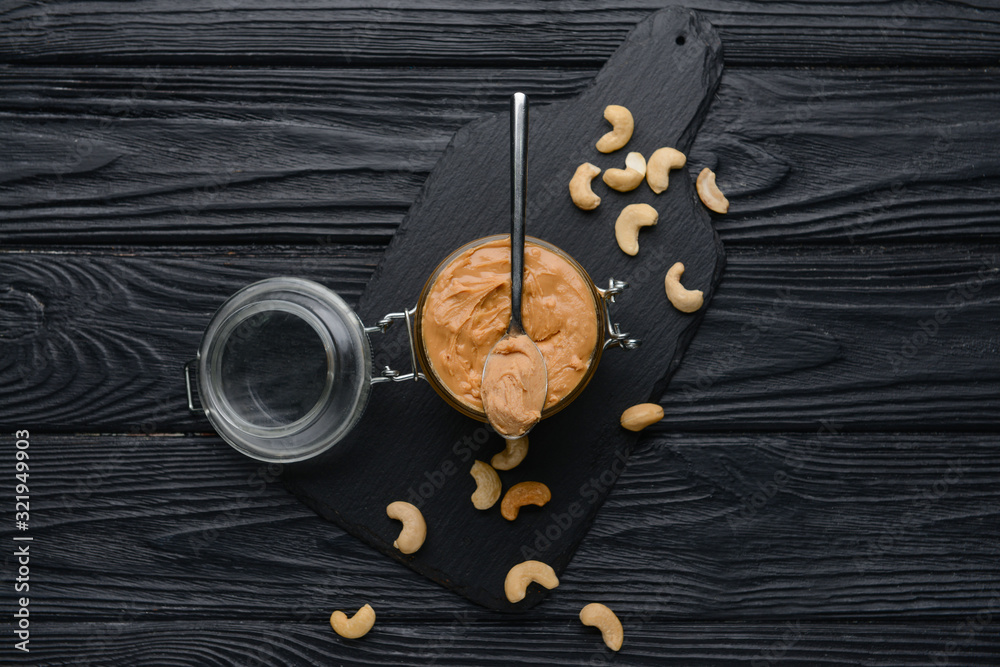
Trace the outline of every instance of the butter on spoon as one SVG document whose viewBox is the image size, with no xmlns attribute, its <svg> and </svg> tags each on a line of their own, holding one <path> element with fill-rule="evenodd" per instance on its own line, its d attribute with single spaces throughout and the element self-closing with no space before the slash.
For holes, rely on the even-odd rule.
<svg viewBox="0 0 1000 667">
<path fill-rule="evenodd" d="M 547 395 L 547 372 L 544 358 L 535 343 L 524 332 L 522 321 L 522 301 L 524 270 L 524 246 L 525 242 L 528 109 L 526 96 L 518 91 L 511 98 L 511 315 L 507 332 L 494 346 L 485 361 L 482 378 L 481 397 L 488 420 L 496 432 L 508 439 L 523 437 L 539 422 Z"/>
</svg>

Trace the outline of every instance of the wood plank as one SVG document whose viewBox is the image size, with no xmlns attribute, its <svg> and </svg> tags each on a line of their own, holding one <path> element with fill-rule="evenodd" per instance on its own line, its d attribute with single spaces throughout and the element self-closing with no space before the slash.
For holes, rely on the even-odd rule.
<svg viewBox="0 0 1000 667">
<path fill-rule="evenodd" d="M 763 435 L 662 435 L 642 439 L 554 592 L 524 617 L 533 625 L 574 625 L 579 608 L 595 599 L 606 603 L 632 622 L 649 621 L 662 631 L 682 621 L 803 621 L 877 619 L 891 622 L 938 619 L 954 625 L 1000 601 L 1000 539 L 995 528 L 1000 517 L 1000 452 L 995 434 L 837 434 L 825 432 Z M 478 621 L 513 622 L 506 615 L 481 609 L 367 547 L 298 503 L 277 481 L 278 468 L 246 459 L 214 436 L 78 436 L 31 434 L 31 529 L 38 558 L 32 561 L 32 599 L 40 619 L 112 621 L 127 609 L 135 619 L 193 621 L 205 626 L 236 618 L 242 621 L 323 621 L 333 608 L 370 603 L 390 620 L 413 631 L 425 621 L 469 614 Z M 462 475 L 447 483 L 473 487 L 472 479 Z M 590 500 L 589 480 L 581 480 L 581 500 Z M 541 542 L 530 545 L 544 561 L 546 546 Z M 462 524 L 435 526 L 435 530 L 463 530 Z"/>
<path fill-rule="evenodd" d="M 45 624 L 46 637 L 35 641 L 31 655 L 50 665 L 73 664 L 85 658 L 107 664 L 164 664 L 216 666 L 281 664 L 286 665 L 346 664 L 359 665 L 600 665 L 604 664 L 717 666 L 795 664 L 854 667 L 859 664 L 898 665 L 931 664 L 994 665 L 1000 645 L 996 632 L 976 631 L 977 625 L 880 623 L 824 624 L 785 623 L 663 624 L 640 619 L 635 627 L 626 627 L 626 640 L 619 655 L 604 648 L 596 631 L 569 620 L 548 624 L 531 621 L 484 622 L 457 611 L 449 618 L 402 624 L 381 609 L 376 628 L 361 640 L 349 641 L 338 638 L 320 617 L 302 621 L 256 621 L 216 620 L 210 624 L 194 621 L 145 621 L 130 616 L 127 608 L 116 623 L 62 622 Z"/>
<path fill-rule="evenodd" d="M 728 265 L 715 299 L 662 401 L 667 415 L 663 428 L 701 431 L 814 429 L 825 419 L 846 430 L 947 430 L 996 429 L 1000 415 L 1000 367 L 995 362 L 1000 343 L 1000 247 L 994 245 L 898 246 L 743 248 L 728 251 Z M 0 253 L 4 345 L 0 346 L 0 424 L 72 431 L 161 432 L 207 429 L 207 421 L 187 413 L 180 367 L 195 355 L 201 334 L 215 309 L 240 287 L 267 276 L 290 275 L 319 280 L 355 303 L 377 260 L 378 249 L 327 245 L 309 249 L 253 248 L 165 250 L 161 252 L 104 249 Z M 662 290 L 662 275 L 619 275 L 638 290 Z M 386 312 L 415 304 L 420 284 L 386 307 Z M 404 368 L 409 362 L 400 349 L 387 360 Z M 641 337 L 643 323 L 622 323 Z M 425 384 L 408 390 L 431 391 Z M 390 346 L 394 337 L 375 344 Z"/>
<path fill-rule="evenodd" d="M 727 73 L 689 159 L 692 173 L 702 165 L 712 166 L 731 203 L 730 213 L 715 219 L 719 234 L 727 244 L 779 242 L 895 242 L 906 240 L 996 239 L 1000 227 L 991 205 L 1000 190 L 1000 159 L 986 148 L 1000 131 L 1000 124 L 993 115 L 981 116 L 975 109 L 1000 108 L 1000 96 L 992 85 L 1000 70 L 945 72 L 913 70 L 836 71 L 745 70 Z"/>
<path fill-rule="evenodd" d="M 413 6 L 393 0 L 362 8 L 348 2 L 285 2 L 277 4 L 261 0 L 221 1 L 208 5 L 190 0 L 150 0 L 123 4 L 97 0 L 7 3 L 1 15 L 6 39 L 0 41 L 0 61 L 72 64 L 300 64 L 312 66 L 351 63 L 382 64 L 506 64 L 541 61 L 551 65 L 598 65 L 612 53 L 632 26 L 665 4 L 683 4 L 702 11 L 720 29 L 728 64 L 903 64 L 995 64 L 1000 53 L 1000 14 L 993 3 L 948 1 L 920 4 L 903 0 L 873 3 L 850 0 L 835 3 L 796 1 L 750 4 L 734 0 L 634 0 L 630 3 L 569 1 L 546 7 L 512 2 L 464 3 L 459 0 L 438 0 Z"/>
<path fill-rule="evenodd" d="M 749 250 L 729 253 L 729 267 L 712 306 L 661 401 L 666 414 L 664 430 L 777 429 L 813 429 L 822 423 L 841 430 L 951 430 L 996 429 L 995 415 L 1000 414 L 1000 254 L 995 246 L 975 246 L 895 248 L 858 246 L 850 250 L 790 250 L 795 255 L 769 255 L 767 259 Z"/>
<path fill-rule="evenodd" d="M 2 254 L 0 265 L 4 266 L 0 295 L 2 299 L 4 344 L 0 349 L 0 401 L 3 423 L 28 422 L 72 430 L 143 432 L 173 431 L 182 428 L 204 429 L 207 422 L 188 416 L 180 367 L 195 355 L 201 334 L 215 310 L 237 289 L 268 276 L 291 275 L 325 282 L 353 304 L 374 270 L 379 254 L 374 249 L 319 245 L 311 250 L 272 254 L 251 247 L 189 254 L 175 251 L 59 251 Z"/>
<path fill-rule="evenodd" d="M 388 242 L 455 130 L 483 113 L 504 111 L 510 90 L 522 88 L 537 106 L 571 98 L 589 85 L 595 70 L 464 69 L 228 70 L 0 67 L 0 138 L 5 148 L 0 176 L 0 243 L 105 243 Z M 1000 157 L 989 148 L 999 132 L 997 70 L 838 70 L 728 69 L 689 159 L 692 178 L 705 164 L 713 167 L 732 204 L 729 215 L 715 218 L 724 243 L 872 242 L 1000 239 L 994 208 L 1000 180 Z M 533 183 L 535 206 L 545 197 L 565 196 L 566 173 Z M 600 167 L 617 165 L 610 156 Z"/>
</svg>

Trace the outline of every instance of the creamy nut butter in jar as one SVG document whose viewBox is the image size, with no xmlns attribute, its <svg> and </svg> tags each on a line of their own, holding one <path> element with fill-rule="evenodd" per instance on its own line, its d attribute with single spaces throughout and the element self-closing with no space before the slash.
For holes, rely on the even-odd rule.
<svg viewBox="0 0 1000 667">
<path fill-rule="evenodd" d="M 507 330 L 511 313 L 510 286 L 510 240 L 505 234 L 469 242 L 449 255 L 430 276 L 421 294 L 414 323 L 418 360 L 431 385 L 455 408 L 475 419 L 487 421 L 480 394 L 483 367 L 488 353 Z M 537 239 L 528 239 L 525 248 L 525 274 L 522 312 L 525 331 L 538 347 L 545 360 L 548 379 L 548 391 L 542 417 L 550 416 L 570 403 L 591 379 L 603 349 L 604 312 L 601 295 L 581 265 L 556 247 Z"/>
<path fill-rule="evenodd" d="M 487 422 L 479 392 L 485 357 L 506 330 L 510 316 L 510 244 L 508 235 L 496 235 L 469 242 L 446 257 L 430 275 L 414 308 L 389 314 L 369 328 L 335 292 L 315 282 L 291 277 L 270 278 L 247 286 L 228 299 L 215 313 L 203 335 L 196 358 L 184 366 L 189 410 L 203 412 L 221 437 L 238 450 L 257 460 L 288 463 L 308 459 L 332 448 L 360 421 L 374 383 L 427 380 L 449 405 L 473 419 Z M 639 344 L 610 321 L 608 307 L 627 285 L 611 278 L 608 289 L 599 289 L 576 260 L 549 243 L 528 236 L 525 255 L 524 327 L 545 357 L 549 389 L 541 418 L 549 417 L 570 404 L 589 383 L 605 348 L 615 346 L 630 350 Z M 409 335 L 411 372 L 405 374 L 387 367 L 375 372 L 369 334 L 384 332 L 396 320 L 404 321 Z M 202 407 L 195 407 L 195 387 Z"/>
</svg>

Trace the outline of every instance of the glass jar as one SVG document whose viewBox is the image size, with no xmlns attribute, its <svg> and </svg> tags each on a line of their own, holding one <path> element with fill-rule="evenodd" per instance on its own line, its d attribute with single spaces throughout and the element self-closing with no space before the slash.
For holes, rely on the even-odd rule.
<svg viewBox="0 0 1000 667">
<path fill-rule="evenodd" d="M 437 393 L 451 406 L 468 417 L 484 422 L 488 422 L 485 412 L 471 405 L 454 394 L 437 372 L 427 348 L 423 330 L 424 314 L 428 299 L 442 272 L 465 253 L 472 251 L 481 246 L 506 239 L 509 235 L 499 234 L 474 240 L 458 248 L 439 263 L 427 280 L 422 290 L 415 310 L 413 339 L 416 346 L 416 357 L 425 377 Z M 596 329 L 598 334 L 608 328 L 610 338 L 602 344 L 599 338 L 587 361 L 586 370 L 574 388 L 556 403 L 542 410 L 542 419 L 552 416 L 569 405 L 581 393 L 595 373 L 603 351 L 610 344 L 620 344 L 622 334 L 609 328 L 606 301 L 614 296 L 597 287 L 584 268 L 569 255 L 554 245 L 533 237 L 526 237 L 526 244 L 542 247 L 558 257 L 575 270 L 582 281 L 589 289 L 593 304 Z"/>
<path fill-rule="evenodd" d="M 441 271 L 462 253 L 473 247 L 507 237 L 499 234 L 469 242 L 446 257 L 429 276 L 415 307 L 386 315 L 374 326 L 368 327 L 336 292 L 312 281 L 291 277 L 270 278 L 247 286 L 229 298 L 213 316 L 202 337 L 196 358 L 184 365 L 188 407 L 193 412 L 203 412 L 223 439 L 246 455 L 262 461 L 288 463 L 304 460 L 325 452 L 346 436 L 363 415 L 373 385 L 377 383 L 427 380 L 449 405 L 473 419 L 486 422 L 485 412 L 473 409 L 451 393 L 438 377 L 424 347 L 420 324 L 427 297 Z M 609 316 L 609 306 L 627 285 L 611 278 L 606 289 L 597 288 L 581 265 L 557 247 L 530 236 L 527 241 L 552 251 L 575 269 L 593 294 L 598 332 L 605 330 L 604 342 L 596 344 L 583 377 L 565 397 L 542 412 L 543 420 L 567 406 L 581 393 L 594 374 L 604 349 L 615 346 L 633 350 L 640 342 L 628 337 Z M 411 371 L 404 374 L 387 366 L 375 372 L 370 334 L 383 333 L 396 321 L 404 321 L 409 339 Z M 195 387 L 202 407 L 195 406 Z"/>
</svg>

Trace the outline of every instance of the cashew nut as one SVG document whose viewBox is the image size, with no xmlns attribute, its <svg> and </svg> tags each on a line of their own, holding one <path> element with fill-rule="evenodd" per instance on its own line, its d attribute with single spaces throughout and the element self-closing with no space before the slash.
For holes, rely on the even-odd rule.
<svg viewBox="0 0 1000 667">
<path fill-rule="evenodd" d="M 603 176 L 604 182 L 613 189 L 622 192 L 627 192 L 635 189 L 641 183 L 647 172 L 647 167 L 645 159 L 640 152 L 629 152 L 625 160 L 626 169 L 607 169 Z"/>
<path fill-rule="evenodd" d="M 491 462 L 494 469 L 503 470 L 511 470 L 521 463 L 528 453 L 529 442 L 527 435 L 520 438 L 505 440 L 506 445 L 504 451 L 493 456 Z"/>
<path fill-rule="evenodd" d="M 470 496 L 476 509 L 483 510 L 491 508 L 499 500 L 501 489 L 501 482 L 497 473 L 489 464 L 476 460 L 471 468 L 470 473 L 477 483 L 477 490 Z"/>
<path fill-rule="evenodd" d="M 352 639 L 360 638 L 369 632 L 375 623 L 376 617 L 374 610 L 368 603 L 361 607 L 353 617 L 348 618 L 344 612 L 338 610 L 333 612 L 330 618 L 330 623 L 334 631 L 339 635 L 345 638 Z"/>
<path fill-rule="evenodd" d="M 545 484 L 539 482 L 527 481 L 510 487 L 501 502 L 501 515 L 509 521 L 514 521 L 517 517 L 522 506 L 529 505 L 543 506 L 551 500 L 551 492 Z"/>
<path fill-rule="evenodd" d="M 664 410 L 660 405 L 651 403 L 645 403 L 633 406 L 625 410 L 622 415 L 620 421 L 622 426 L 626 429 L 632 431 L 639 431 L 663 419 L 664 415 Z"/>
<path fill-rule="evenodd" d="M 665 277 L 665 290 L 668 298 L 675 308 L 685 313 L 691 313 L 700 309 L 703 304 L 703 292 L 699 290 L 688 290 L 681 285 L 680 280 L 686 267 L 680 262 L 676 262 L 668 271 Z"/>
<path fill-rule="evenodd" d="M 627 205 L 619 215 L 615 224 L 615 233 L 617 242 L 622 251 L 629 255 L 633 256 L 637 254 L 639 249 L 638 240 L 639 227 L 656 225 L 658 218 L 658 212 L 651 206 L 644 203 Z"/>
<path fill-rule="evenodd" d="M 605 108 L 604 118 L 614 126 L 612 130 L 601 137 L 596 144 L 597 150 L 603 153 L 609 153 L 624 147 L 630 139 L 634 129 L 634 122 L 632 114 L 627 108 L 617 105 L 610 105 Z"/>
<path fill-rule="evenodd" d="M 682 152 L 670 147 L 663 147 L 658 149 L 651 155 L 647 164 L 646 178 L 647 183 L 654 193 L 659 194 L 668 188 L 670 170 L 682 168 L 686 163 L 686 157 Z"/>
<path fill-rule="evenodd" d="M 704 205 L 713 211 L 722 214 L 728 213 L 729 201 L 718 188 L 716 184 L 716 175 L 712 170 L 706 167 L 700 173 L 696 182 L 696 188 L 700 198 Z"/>
<path fill-rule="evenodd" d="M 506 597 L 510 602 L 515 603 L 524 599 L 528 585 L 532 582 L 538 583 L 546 588 L 551 590 L 559 585 L 558 579 L 553 569 L 547 564 L 534 560 L 528 560 L 514 566 L 507 574 L 504 585 Z"/>
<path fill-rule="evenodd" d="M 581 610 L 579 616 L 582 623 L 587 626 L 597 627 L 601 632 L 605 644 L 614 651 L 619 651 L 623 643 L 624 635 L 623 625 L 613 611 L 605 605 L 600 603 L 589 603 Z"/>
<path fill-rule="evenodd" d="M 598 167 L 588 162 L 580 165 L 576 170 L 569 184 L 569 189 L 572 200 L 576 206 L 583 210 L 593 210 L 600 204 L 601 198 L 593 192 L 591 182 L 602 170 Z"/>
<path fill-rule="evenodd" d="M 427 528 L 426 523 L 419 509 L 410 503 L 402 501 L 396 501 L 387 505 L 386 512 L 390 518 L 403 522 L 403 527 L 398 537 L 392 545 L 405 554 L 411 554 L 417 551 L 422 545 L 426 537 Z"/>
</svg>

